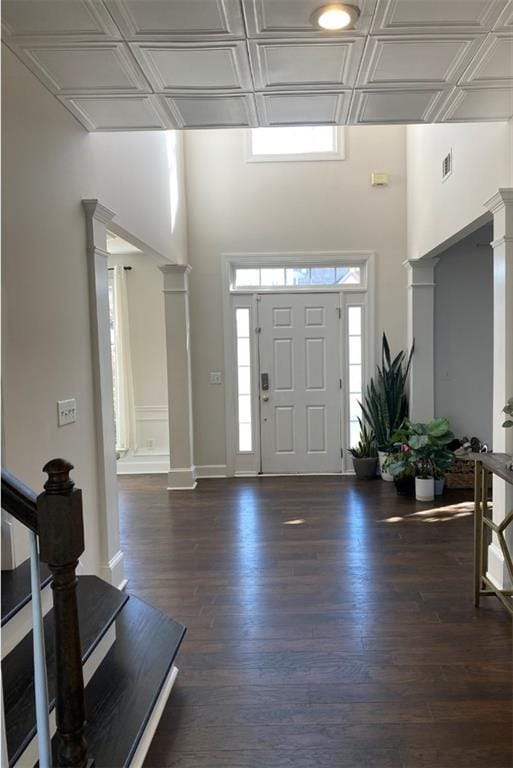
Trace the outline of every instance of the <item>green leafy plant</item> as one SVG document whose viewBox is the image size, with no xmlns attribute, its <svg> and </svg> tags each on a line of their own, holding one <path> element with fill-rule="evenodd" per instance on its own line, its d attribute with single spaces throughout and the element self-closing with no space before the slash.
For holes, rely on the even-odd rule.
<svg viewBox="0 0 513 768">
<path fill-rule="evenodd" d="M 380 450 L 387 450 L 392 444 L 391 436 L 400 426 L 408 415 L 408 401 L 406 393 L 406 386 L 411 364 L 413 352 L 413 345 L 408 355 L 402 350 L 392 359 L 390 348 L 385 332 L 383 333 L 382 346 L 382 359 L 381 366 L 377 366 L 377 372 L 375 377 L 371 378 L 364 394 L 363 400 L 360 404 L 364 418 L 374 432 L 377 445 Z"/>
<path fill-rule="evenodd" d="M 509 416 L 513 417 L 513 397 L 508 399 L 508 401 L 503 409 L 503 413 Z M 513 419 L 508 419 L 504 421 L 502 426 L 505 428 L 509 428 L 513 427 Z"/>
<path fill-rule="evenodd" d="M 354 458 L 373 458 L 377 457 L 377 452 L 375 438 L 373 431 L 365 426 L 359 417 L 358 420 L 360 427 L 360 439 L 358 444 L 356 447 L 349 449 Z"/>
<path fill-rule="evenodd" d="M 414 423 L 406 419 L 400 427 L 392 434 L 391 439 L 394 445 L 394 450 L 385 462 L 386 469 L 395 477 L 406 477 L 414 475 L 421 478 L 427 478 L 432 477 L 441 478 L 454 462 L 454 453 L 446 447 L 454 438 L 446 418 L 437 418 L 428 423 Z"/>
</svg>

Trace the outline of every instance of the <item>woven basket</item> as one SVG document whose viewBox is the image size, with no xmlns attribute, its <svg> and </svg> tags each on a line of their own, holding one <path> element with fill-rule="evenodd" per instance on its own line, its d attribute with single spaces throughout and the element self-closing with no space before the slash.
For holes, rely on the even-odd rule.
<svg viewBox="0 0 513 768">
<path fill-rule="evenodd" d="M 475 462 L 462 459 L 457 459 L 449 472 L 445 475 L 446 483 L 446 487 L 452 489 L 474 489 Z M 490 488 L 492 483 L 492 478 L 490 474 L 489 481 Z"/>
</svg>

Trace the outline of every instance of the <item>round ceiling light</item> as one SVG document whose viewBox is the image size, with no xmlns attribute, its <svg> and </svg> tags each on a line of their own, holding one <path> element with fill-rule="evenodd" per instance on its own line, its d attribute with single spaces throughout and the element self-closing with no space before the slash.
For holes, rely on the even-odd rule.
<svg viewBox="0 0 513 768">
<path fill-rule="evenodd" d="M 360 13 L 360 9 L 356 6 L 343 3 L 334 3 L 320 7 L 312 14 L 311 18 L 312 24 L 324 30 L 331 31 L 337 31 L 345 29 L 352 28 L 359 17 Z"/>
</svg>

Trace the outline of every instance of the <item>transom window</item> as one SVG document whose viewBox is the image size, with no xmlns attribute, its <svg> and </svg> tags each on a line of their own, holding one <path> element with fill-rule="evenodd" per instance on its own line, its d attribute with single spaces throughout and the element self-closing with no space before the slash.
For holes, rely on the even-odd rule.
<svg viewBox="0 0 513 768">
<path fill-rule="evenodd" d="M 249 160 L 255 161 L 306 160 L 330 160 L 343 159 L 343 134 L 336 126 L 301 126 L 299 127 L 282 127 L 256 128 L 251 130 L 250 135 Z"/>
<path fill-rule="evenodd" d="M 352 285 L 359 285 L 362 281 L 361 266 L 351 266 L 279 267 L 254 268 L 236 267 L 234 271 L 233 287 L 237 289 L 244 288 L 265 288 L 327 286 Z"/>
</svg>

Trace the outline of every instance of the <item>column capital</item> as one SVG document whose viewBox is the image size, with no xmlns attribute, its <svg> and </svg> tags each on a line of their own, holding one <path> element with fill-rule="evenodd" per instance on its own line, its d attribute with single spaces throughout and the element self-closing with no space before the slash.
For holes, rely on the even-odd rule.
<svg viewBox="0 0 513 768">
<path fill-rule="evenodd" d="M 164 277 L 164 293 L 188 293 L 188 277 L 192 269 L 189 264 L 166 264 L 159 267 Z"/>
<path fill-rule="evenodd" d="M 83 199 L 82 202 L 83 207 L 89 219 L 95 219 L 104 224 L 109 224 L 116 214 L 100 203 L 98 199 Z"/>
<path fill-rule="evenodd" d="M 500 188 L 489 200 L 484 203 L 484 207 L 488 209 L 493 215 L 502 208 L 506 206 L 513 206 L 513 188 Z"/>
<path fill-rule="evenodd" d="M 435 285 L 434 278 L 434 271 L 439 259 L 437 258 L 422 258 L 420 259 L 409 259 L 402 263 L 408 271 L 408 285 L 410 288 L 421 287 L 432 287 Z"/>
</svg>

